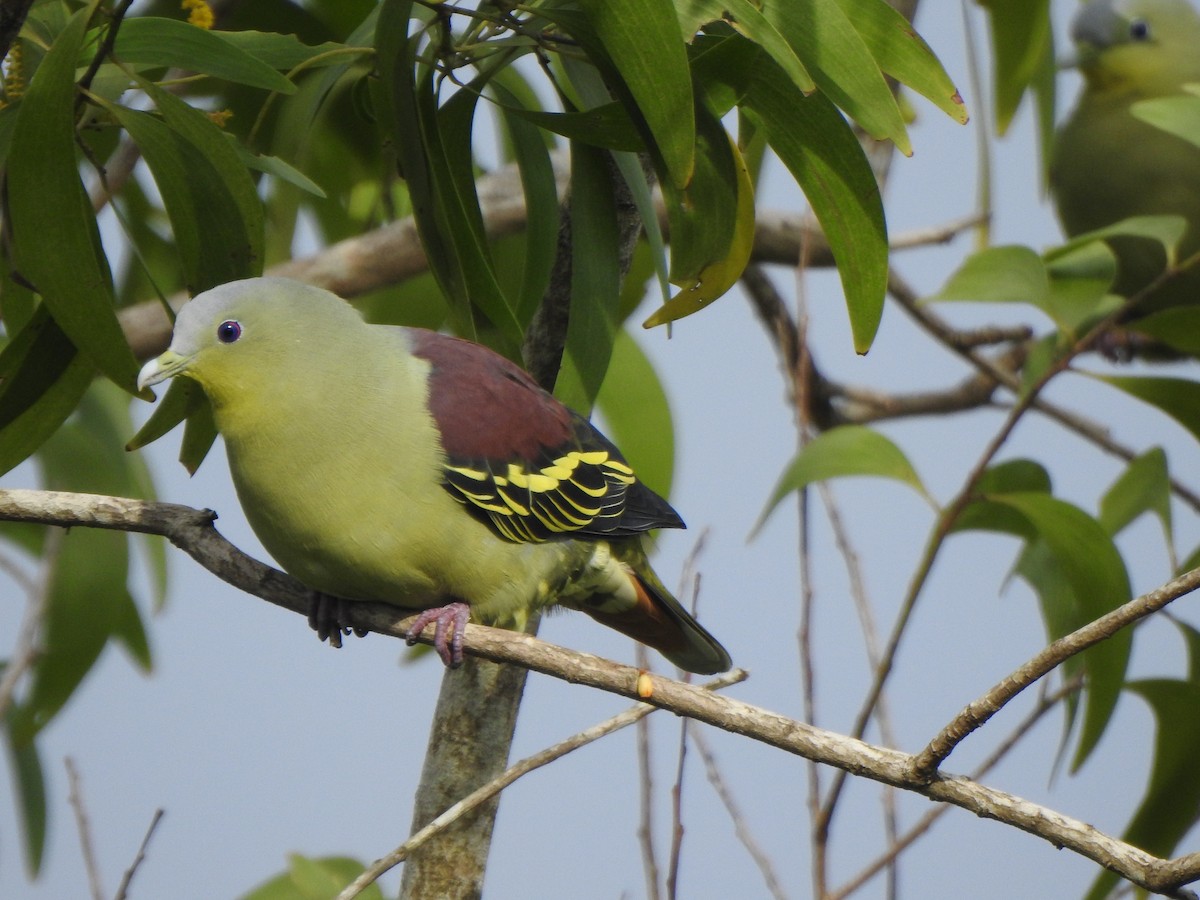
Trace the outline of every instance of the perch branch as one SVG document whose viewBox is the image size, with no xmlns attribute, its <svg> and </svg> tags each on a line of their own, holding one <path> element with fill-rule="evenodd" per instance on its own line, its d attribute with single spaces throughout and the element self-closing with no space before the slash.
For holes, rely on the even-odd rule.
<svg viewBox="0 0 1200 900">
<path fill-rule="evenodd" d="M 1166 861 L 1054 810 L 962 777 L 936 771 L 927 779 L 915 775 L 917 757 L 801 723 L 787 716 L 691 685 L 544 642 L 530 636 L 477 625 L 467 625 L 465 645 L 469 654 L 497 662 L 510 663 L 572 683 L 589 686 L 650 704 L 840 770 L 961 807 L 981 817 L 997 820 L 1088 858 L 1145 889 L 1172 897 L 1197 900 L 1196 895 L 1182 886 L 1200 878 L 1200 853 Z M 185 506 L 89 494 L 0 489 L 0 519 L 162 534 L 215 574 L 239 588 L 302 615 L 307 615 L 311 594 L 298 581 L 243 554 L 213 528 L 214 513 Z M 349 605 L 346 624 L 403 639 L 410 616 L 387 604 L 362 602 Z M 1179 579 L 1150 594 L 1152 604 L 1182 593 Z M 1079 630 L 1082 645 L 1096 629 L 1110 625 L 1093 623 Z M 420 638 L 432 643 L 432 625 Z M 643 696 L 648 682 L 651 696 Z"/>
</svg>

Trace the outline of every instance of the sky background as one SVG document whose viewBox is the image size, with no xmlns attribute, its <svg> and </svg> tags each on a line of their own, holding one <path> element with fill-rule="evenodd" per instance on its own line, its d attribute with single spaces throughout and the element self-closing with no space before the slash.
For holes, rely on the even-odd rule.
<svg viewBox="0 0 1200 900">
<path fill-rule="evenodd" d="M 70 755 L 78 765 L 106 893 L 111 896 L 157 807 L 167 810 L 134 883 L 132 897 L 237 897 L 284 868 L 288 852 L 374 859 L 405 840 L 442 668 L 431 656 L 409 665 L 401 643 L 373 635 L 335 652 L 315 641 L 303 619 L 232 589 L 172 550 L 170 603 L 148 623 L 156 671 L 144 678 L 118 650 L 109 650 L 69 707 L 41 736 L 53 817 L 44 876 L 30 885 L 23 871 L 9 778 L 0 776 L 0 897 L 39 900 L 87 895 L 62 758 Z M 753 542 L 746 538 L 797 442 L 774 351 L 737 290 L 673 331 L 639 334 L 672 398 L 678 456 L 674 502 L 691 529 L 662 535 L 655 568 L 673 586 L 698 534 L 710 530 L 702 570 L 701 619 L 752 677 L 729 694 L 799 718 L 797 526 L 794 505 L 785 503 Z M 634 731 L 628 728 L 521 780 L 504 795 L 486 885 L 488 898 L 634 898 L 646 896 L 638 843 L 638 786 Z M 1040 649 L 1044 641 L 1034 599 L 1022 583 L 1005 581 L 1018 544 L 996 536 L 955 536 L 942 554 L 904 643 L 889 693 L 899 748 L 916 752 L 958 710 Z M 1080 895 L 1096 873 L 1093 864 L 1008 827 L 953 809 L 900 862 L 903 897 Z M 891 233 L 934 225 L 973 211 L 977 129 L 986 116 L 968 81 L 960 4 L 926 1 L 917 25 L 968 98 L 974 121 L 961 128 L 918 98 L 911 159 L 896 158 L 886 197 Z M 1051 775 L 1062 719 L 1052 713 L 985 782 L 1119 834 L 1143 789 L 1154 720 L 1140 702 L 1125 696 L 1104 740 L 1080 776 Z M 947 386 L 968 374 L 964 366 L 889 307 L 870 355 L 854 356 L 837 279 L 819 272 L 805 281 L 814 353 L 823 371 L 835 380 L 905 391 Z M 792 898 L 810 895 L 806 768 L 801 759 L 709 728 L 707 736 L 750 827 Z M 887 631 L 933 519 L 917 494 L 893 483 L 858 479 L 834 485 L 883 631 Z M 816 571 L 817 721 L 823 728 L 848 731 L 870 678 L 844 569 L 822 515 L 811 536 Z M 693 752 L 687 756 L 681 898 L 766 896 L 761 875 L 734 838 L 732 826 Z M 1043 247 L 1061 238 L 1041 191 L 1028 104 L 1008 136 L 993 146 L 996 183 L 994 240 Z M 1002 420 L 1000 411 L 886 424 L 936 498 L 948 500 Z M 1035 456 L 1051 468 L 1057 494 L 1094 512 L 1098 496 L 1120 472 L 1119 464 L 1045 420 L 1027 417 L 1001 457 Z M 518 724 L 512 758 L 522 758 L 628 706 L 622 699 L 532 674 Z M 1080 411 L 1100 402 L 1116 437 L 1135 447 L 1165 446 L 1174 474 L 1187 480 L 1200 461 L 1194 441 L 1163 417 L 1077 375 L 1055 381 L 1049 396 Z M 222 534 L 251 554 L 266 558 L 237 507 L 222 452 L 213 452 L 194 478 L 175 462 L 178 434 L 147 448 L 162 500 L 218 509 Z M 852 780 L 833 826 L 831 883 L 849 878 L 883 848 L 878 787 Z M 633 643 L 579 614 L 547 617 L 542 638 L 632 663 Z M 1138 593 L 1164 582 L 1170 573 L 1155 526 L 1142 520 L 1119 540 Z M 669 846 L 668 799 L 676 761 L 679 720 L 660 712 L 653 716 L 659 851 Z M 1131 675 L 1178 675 L 1184 665 L 1177 633 L 1163 622 L 1139 630 Z M 966 236 L 947 247 L 904 252 L 895 265 L 925 295 L 936 290 L 971 247 Z M 1028 710 L 1032 698 L 1021 698 L 953 755 L 949 770 L 968 772 Z M 1016 322 L 1038 316 L 1026 308 L 962 307 L 941 310 L 957 323 Z M 759 199 L 762 208 L 798 210 L 803 200 L 775 163 Z M 1198 542 L 1195 516 L 1176 508 L 1180 557 Z M 0 635 L 13 635 L 22 609 L 17 591 L 0 604 Z M 930 809 L 923 797 L 903 796 L 901 820 L 910 823 Z M 1075 3 L 1053 0 L 1059 45 Z M 28 486 L 33 473 L 25 466 L 2 479 L 5 486 Z M 1077 80 L 1063 78 L 1060 117 L 1072 102 Z M 1193 622 L 1195 601 L 1188 597 L 1172 608 Z M 794 295 L 792 273 L 774 270 L 778 285 Z M 971 3 L 976 42 L 985 38 L 982 20 Z M 881 896 L 881 879 L 858 895 Z M 1195 377 L 1194 362 L 1172 373 Z M 394 895 L 398 872 L 382 883 Z"/>
</svg>

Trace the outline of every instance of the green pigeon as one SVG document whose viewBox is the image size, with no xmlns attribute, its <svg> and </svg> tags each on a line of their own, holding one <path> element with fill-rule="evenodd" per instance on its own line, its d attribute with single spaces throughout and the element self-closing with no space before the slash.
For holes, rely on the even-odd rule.
<svg viewBox="0 0 1200 900">
<path fill-rule="evenodd" d="M 179 312 L 169 350 L 146 364 L 138 379 L 142 388 L 179 375 L 199 384 L 211 405 L 241 505 L 261 543 L 285 570 L 323 597 L 384 602 L 422 613 L 409 632 L 410 642 L 429 622 L 437 623 L 435 646 L 446 665 L 460 664 L 465 622 L 521 626 L 532 612 L 555 604 L 581 611 L 659 651 L 682 669 L 707 675 L 730 668 L 728 653 L 671 595 L 649 565 L 642 539 L 651 529 L 684 526 L 674 508 L 643 484 L 615 446 L 581 415 L 568 409 L 513 363 L 479 344 L 421 329 L 367 324 L 345 301 L 324 290 L 281 278 L 253 278 L 206 290 Z"/>
<path fill-rule="evenodd" d="M 1051 162 L 1050 185 L 1062 225 L 1069 237 L 1091 231 L 1132 216 L 1171 214 L 1183 216 L 1190 225 L 1179 252 L 1181 260 L 1200 249 L 1200 148 L 1133 116 L 1131 107 L 1136 101 L 1180 95 L 1185 84 L 1200 84 L 1200 13 L 1186 0 L 1092 0 L 1079 9 L 1072 26 L 1078 65 L 1086 83 L 1077 104 L 1057 134 Z M 1108 241 L 1118 258 L 1118 273 L 1112 291 L 1128 298 L 1162 273 L 1167 259 L 1160 244 L 1150 239 L 1123 237 Z M 1194 269 L 1165 284 L 1137 308 L 1136 314 L 1200 301 L 1200 269 Z"/>
</svg>

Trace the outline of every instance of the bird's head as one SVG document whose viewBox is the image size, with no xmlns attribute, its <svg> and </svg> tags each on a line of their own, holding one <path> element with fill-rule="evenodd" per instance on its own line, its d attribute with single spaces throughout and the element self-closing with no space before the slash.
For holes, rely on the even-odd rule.
<svg viewBox="0 0 1200 900">
<path fill-rule="evenodd" d="M 330 334 L 346 332 L 346 323 L 363 324 L 357 313 L 345 301 L 322 289 L 281 278 L 254 278 L 225 284 L 199 294 L 182 308 L 176 319 L 171 343 L 164 353 L 146 363 L 138 376 L 140 389 L 180 375 L 198 382 L 216 406 L 264 382 L 264 375 L 307 366 Z"/>
<path fill-rule="evenodd" d="M 1200 14 L 1189 0 L 1089 0 L 1072 20 L 1071 35 L 1077 52 L 1072 63 L 1080 68 L 1092 89 L 1125 91 L 1145 96 L 1158 96 L 1177 92 L 1184 83 L 1200 80 Z"/>
</svg>

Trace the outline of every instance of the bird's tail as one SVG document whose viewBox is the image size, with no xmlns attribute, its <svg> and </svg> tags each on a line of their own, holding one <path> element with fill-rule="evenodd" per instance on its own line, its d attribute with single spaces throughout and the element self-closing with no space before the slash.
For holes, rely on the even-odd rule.
<svg viewBox="0 0 1200 900">
<path fill-rule="evenodd" d="M 621 554 L 624 572 L 628 577 L 633 589 L 633 602 L 617 603 L 611 595 L 608 602 L 583 604 L 579 607 L 599 622 L 655 649 L 681 669 L 698 674 L 712 674 L 727 671 L 732 665 L 729 655 L 719 642 L 700 625 L 665 587 L 651 568 L 639 545 L 635 551 Z M 629 598 L 627 591 L 620 591 L 622 597 Z"/>
</svg>

